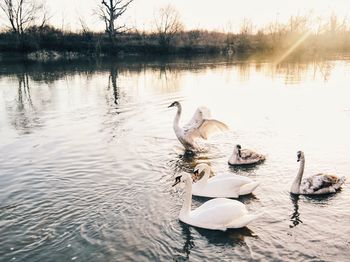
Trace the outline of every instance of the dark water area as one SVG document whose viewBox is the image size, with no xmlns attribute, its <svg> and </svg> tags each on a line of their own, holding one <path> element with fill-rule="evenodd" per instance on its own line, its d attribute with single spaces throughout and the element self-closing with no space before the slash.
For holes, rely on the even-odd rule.
<svg viewBox="0 0 350 262">
<path fill-rule="evenodd" d="M 140 58 L 63 60 L 43 63 L 4 57 L 0 59 L 0 261 L 198 261 L 209 260 L 242 261 L 347 261 L 350 245 L 350 190 L 348 182 L 338 194 L 317 197 L 291 196 L 289 190 L 299 168 L 296 158 L 296 152 L 303 149 L 306 159 L 305 176 L 321 172 L 336 174 L 350 179 L 349 135 L 350 131 L 350 55 L 343 54 L 326 58 L 289 60 L 278 64 L 270 58 L 186 57 Z M 197 163 L 209 163 L 215 172 L 245 175 L 261 183 L 254 194 L 239 198 L 251 212 L 264 212 L 263 216 L 245 228 L 223 232 L 194 228 L 178 221 L 178 215 L 182 205 L 183 190 L 171 188 L 174 177 L 184 172 L 191 172 Z M 175 111 L 166 107 L 175 100 L 181 101 L 183 108 L 182 123 L 187 123 L 198 106 L 204 105 L 210 108 L 214 117 L 228 124 L 231 128 L 230 132 L 213 137 L 207 144 L 209 151 L 192 157 L 186 156 L 172 129 Z M 228 167 L 227 161 L 236 143 L 267 155 L 267 160 L 260 166 L 241 168 Z M 192 208 L 197 207 L 208 199 L 193 197 Z"/>
</svg>

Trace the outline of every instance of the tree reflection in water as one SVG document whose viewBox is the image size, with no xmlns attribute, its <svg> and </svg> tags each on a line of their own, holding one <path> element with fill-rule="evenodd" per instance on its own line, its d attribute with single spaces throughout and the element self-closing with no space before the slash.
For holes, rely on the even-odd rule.
<svg viewBox="0 0 350 262">
<path fill-rule="evenodd" d="M 35 109 L 34 108 L 31 97 L 29 82 L 29 78 L 27 73 L 23 73 L 21 74 L 17 74 L 18 82 L 18 109 L 19 111 L 24 110 L 24 101 L 23 99 L 26 99 L 28 102 L 30 108 L 33 109 Z"/>
<path fill-rule="evenodd" d="M 112 86 L 113 98 L 114 104 L 117 105 L 119 104 L 119 92 L 117 84 L 118 74 L 118 70 L 116 65 L 114 64 L 111 65 L 111 66 L 109 78 L 108 83 L 108 90 L 110 90 Z"/>
<path fill-rule="evenodd" d="M 26 134 L 31 133 L 33 128 L 40 126 L 41 122 L 38 116 L 37 110 L 33 102 L 31 94 L 30 79 L 29 74 L 24 71 L 16 74 L 18 81 L 17 97 L 15 101 L 14 107 L 12 103 L 10 106 L 7 106 L 8 115 L 10 120 L 11 125 L 17 130 Z"/>
</svg>

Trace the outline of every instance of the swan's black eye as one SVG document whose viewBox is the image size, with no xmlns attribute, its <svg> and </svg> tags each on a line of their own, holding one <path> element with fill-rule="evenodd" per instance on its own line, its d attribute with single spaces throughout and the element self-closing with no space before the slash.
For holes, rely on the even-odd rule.
<svg viewBox="0 0 350 262">
<path fill-rule="evenodd" d="M 241 145 L 237 145 L 237 148 L 240 149 L 241 149 Z"/>
</svg>

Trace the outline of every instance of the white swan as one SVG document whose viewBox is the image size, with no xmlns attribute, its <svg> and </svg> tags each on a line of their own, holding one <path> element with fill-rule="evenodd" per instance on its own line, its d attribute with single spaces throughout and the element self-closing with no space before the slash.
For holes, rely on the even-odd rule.
<svg viewBox="0 0 350 262">
<path fill-rule="evenodd" d="M 255 152 L 249 149 L 241 149 L 241 145 L 235 145 L 234 150 L 231 156 L 227 162 L 231 165 L 247 165 L 260 163 L 264 161 L 265 160 L 265 156 L 261 154 Z"/>
<path fill-rule="evenodd" d="M 192 189 L 193 189 L 192 194 L 196 196 L 208 197 L 212 197 L 214 198 L 218 197 L 237 198 L 241 195 L 251 194 L 259 184 L 258 182 L 255 182 L 251 179 L 247 177 L 237 175 L 225 174 L 217 175 L 213 177 L 209 178 L 211 169 L 207 164 L 199 164 L 195 167 L 194 172 L 199 174 L 204 171 L 204 174 L 200 180 L 193 184 Z"/>
<path fill-rule="evenodd" d="M 209 109 L 205 107 L 201 107 L 197 109 L 194 115 L 190 121 L 182 128 L 179 126 L 179 122 L 182 110 L 181 104 L 175 100 L 169 107 L 177 107 L 177 112 L 173 123 L 173 127 L 178 140 L 182 143 L 186 150 L 192 151 L 196 151 L 199 147 L 196 143 L 197 138 L 207 139 L 211 134 L 217 131 L 224 131 L 228 130 L 227 125 L 219 121 L 214 119 L 210 119 L 210 113 Z"/>
<path fill-rule="evenodd" d="M 303 172 L 304 174 L 305 159 L 303 151 L 297 151 L 297 160 L 300 164 L 299 171 L 294 181 L 290 190 L 292 194 L 299 194 L 312 195 L 334 193 L 340 189 L 342 184 L 345 182 L 345 177 L 340 178 L 334 175 L 324 174 L 318 174 L 307 177 L 302 180 Z"/>
<path fill-rule="evenodd" d="M 175 182 L 173 186 L 181 182 L 185 182 L 185 199 L 179 215 L 179 220 L 192 226 L 214 230 L 220 230 L 224 231 L 229 228 L 239 228 L 247 226 L 251 222 L 260 216 L 260 214 L 257 215 L 249 214 L 244 204 L 238 201 L 225 198 L 216 198 L 206 202 L 194 210 L 191 210 L 192 194 L 192 177 L 188 174 L 184 174 L 184 175 L 176 177 Z"/>
</svg>

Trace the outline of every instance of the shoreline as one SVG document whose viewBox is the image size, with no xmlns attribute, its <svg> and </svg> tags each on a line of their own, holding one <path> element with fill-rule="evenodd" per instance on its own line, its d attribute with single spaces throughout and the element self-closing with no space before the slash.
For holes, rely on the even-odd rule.
<svg viewBox="0 0 350 262">
<path fill-rule="evenodd" d="M 350 31 L 341 32 L 326 32 L 322 34 L 314 34 L 307 32 L 284 32 L 248 34 L 236 34 L 211 31 L 184 31 L 176 34 L 165 44 L 161 41 L 161 36 L 157 34 L 133 33 L 124 34 L 115 38 L 114 43 L 103 33 L 88 32 L 84 33 L 77 33 L 61 31 L 49 26 L 42 28 L 32 28 L 22 35 L 17 35 L 11 32 L 0 32 L 0 54 L 8 54 L 25 57 L 31 60 L 46 61 L 46 60 L 73 59 L 84 57 L 114 57 L 135 56 L 139 57 L 150 56 L 192 56 L 203 55 L 248 56 L 252 54 L 262 56 L 276 56 L 285 53 L 289 56 L 315 56 L 329 53 L 350 52 Z"/>
<path fill-rule="evenodd" d="M 0 51 L 0 62 L 20 61 L 38 63 L 47 63 L 67 61 L 89 60 L 90 61 L 94 60 L 103 61 L 121 61 L 125 60 L 144 61 L 170 61 L 178 59 L 190 60 L 200 58 L 221 58 L 230 61 L 252 60 L 263 61 L 268 61 L 279 60 L 277 59 L 285 54 L 282 52 L 248 52 L 229 54 L 223 52 L 213 53 L 163 53 L 157 54 L 151 53 L 147 54 L 143 53 L 121 53 L 112 56 L 105 54 L 96 55 L 77 52 L 67 51 L 43 50 L 31 52 L 26 53 L 13 51 L 9 52 Z M 346 57 L 350 56 L 350 51 L 336 51 L 324 52 L 303 52 L 288 54 L 290 55 L 280 62 L 285 62 L 299 60 L 320 60 L 339 57 Z"/>
</svg>

